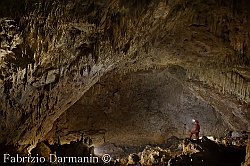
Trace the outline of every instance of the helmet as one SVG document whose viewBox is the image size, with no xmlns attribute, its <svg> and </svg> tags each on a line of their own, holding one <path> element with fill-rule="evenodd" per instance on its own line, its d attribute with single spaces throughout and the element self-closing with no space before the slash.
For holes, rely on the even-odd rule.
<svg viewBox="0 0 250 166">
<path fill-rule="evenodd" d="M 192 119 L 192 122 L 196 124 L 199 124 L 199 121 L 194 119 Z"/>
</svg>

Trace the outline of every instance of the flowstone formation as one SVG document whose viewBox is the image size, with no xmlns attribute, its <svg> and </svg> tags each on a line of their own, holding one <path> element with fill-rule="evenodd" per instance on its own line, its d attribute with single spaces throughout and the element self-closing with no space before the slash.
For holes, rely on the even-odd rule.
<svg viewBox="0 0 250 166">
<path fill-rule="evenodd" d="M 192 89 L 193 98 L 202 98 L 202 104 L 212 112 L 216 112 L 214 116 L 218 117 L 219 122 L 223 127 L 243 131 L 249 130 L 250 114 L 250 78 L 249 27 L 250 13 L 248 9 L 249 1 L 245 0 L 210 0 L 206 1 L 202 0 L 195 1 L 189 0 L 101 0 L 69 0 L 61 1 L 39 0 L 14 1 L 0 0 L 0 80 L 0 144 L 6 152 L 4 147 L 13 147 L 17 150 L 30 149 L 38 142 L 45 139 L 49 132 L 53 127 L 53 123 L 69 108 L 80 99 L 84 97 L 87 91 L 103 76 L 110 72 L 116 71 L 131 75 L 137 71 L 159 72 L 172 66 L 178 66 L 184 70 L 190 83 L 186 87 Z M 167 131 L 175 131 L 178 126 L 166 118 L 160 119 L 157 110 L 156 115 L 149 121 L 156 124 L 156 137 L 148 138 L 157 142 L 169 134 L 159 131 L 158 123 L 170 123 L 166 127 L 175 126 Z M 166 105 L 159 103 L 160 108 L 180 111 L 180 117 L 186 116 L 179 107 L 172 109 L 173 99 L 169 98 Z M 108 108 L 103 108 L 107 115 L 111 110 L 116 116 L 116 109 L 111 105 L 107 105 Z M 179 89 L 172 89 L 172 94 L 178 97 Z M 246 164 L 249 164 L 249 151 L 247 151 Z M 209 115 L 207 121 L 204 117 L 204 124 L 210 124 Z M 197 101 L 191 100 L 190 106 L 195 106 Z M 150 114 L 151 108 L 147 107 L 144 111 Z M 121 111 L 131 114 L 130 109 L 125 109 Z M 106 125 L 105 131 L 100 132 L 104 133 L 110 127 Z M 113 133 L 106 137 L 111 140 Z M 124 99 L 127 94 L 120 94 Z M 207 132 L 212 132 L 209 125 Z M 173 86 L 179 83 L 170 82 Z M 90 111 L 94 113 L 101 112 L 94 110 Z M 221 133 L 222 128 L 215 132 Z M 183 118 L 177 119 L 183 122 Z M 179 129 L 176 134 L 180 135 Z M 176 75 L 181 76 L 182 72 Z"/>
</svg>

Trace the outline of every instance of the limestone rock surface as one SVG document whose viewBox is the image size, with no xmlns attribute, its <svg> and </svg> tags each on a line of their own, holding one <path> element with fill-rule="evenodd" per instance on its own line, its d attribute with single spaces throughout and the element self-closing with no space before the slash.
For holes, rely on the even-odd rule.
<svg viewBox="0 0 250 166">
<path fill-rule="evenodd" d="M 167 69 L 171 66 L 178 66 L 185 71 L 185 78 L 191 80 L 187 86 L 179 83 L 182 72 L 165 76 L 172 86 L 164 87 L 163 82 L 156 83 L 165 90 L 161 94 L 162 99 L 143 98 L 143 100 L 158 101 L 150 106 L 146 105 L 146 109 L 138 109 L 147 112 L 145 121 L 138 122 L 139 114 L 128 108 L 116 112 L 117 103 L 111 104 L 112 99 L 116 102 L 120 99 L 129 99 L 132 103 L 140 105 L 138 91 L 134 92 L 136 97 L 132 98 L 127 94 L 114 93 L 114 99 L 105 98 L 101 103 L 109 103 L 102 111 L 90 110 L 95 114 L 108 115 L 114 119 L 116 115 L 127 113 L 136 118 L 121 123 L 128 123 L 124 131 L 117 131 L 110 135 L 122 134 L 129 129 L 129 125 L 138 124 L 137 128 L 143 128 L 143 123 L 158 124 L 152 138 L 146 136 L 149 140 L 160 141 L 162 135 L 166 136 L 168 132 L 161 131 L 159 126 L 173 127 L 174 135 L 180 135 L 175 129 L 186 114 L 182 108 L 201 108 L 196 106 L 198 100 L 204 108 L 214 116 L 199 115 L 209 128 L 203 131 L 213 132 L 210 125 L 212 117 L 216 116 L 219 124 L 234 130 L 249 130 L 250 114 L 250 54 L 249 50 L 250 40 L 250 12 L 247 8 L 250 4 L 248 0 L 196 0 L 104 0 L 67 0 L 63 1 L 37 0 L 15 1 L 1 0 L 0 5 L 0 128 L 0 145 L 18 145 L 20 150 L 29 145 L 34 146 L 38 141 L 46 138 L 54 123 L 67 110 L 82 98 L 86 97 L 87 92 L 102 76 L 107 77 L 107 73 L 114 71 L 129 76 L 143 78 L 143 71 L 161 73 L 162 69 Z M 145 84 L 141 91 L 145 94 L 154 94 L 150 92 L 151 81 L 138 81 L 133 90 L 139 89 L 141 84 Z M 177 114 L 174 110 L 178 110 L 179 118 L 162 116 L 159 111 L 166 110 L 175 112 L 172 116 Z M 104 125 L 106 131 L 112 123 Z M 160 89 L 154 88 L 155 92 L 159 94 Z M 170 119 L 176 119 L 180 121 L 165 121 Z M 222 128 L 218 128 L 216 132 L 221 133 Z M 164 75 L 158 77 L 164 81 Z M 110 139 L 116 137 L 106 135 Z M 171 78 L 178 75 L 178 79 Z M 91 125 L 87 124 L 88 131 Z M 161 101 L 166 96 L 165 102 Z M 88 115 L 83 114 L 83 119 Z M 101 119 L 105 122 L 108 118 Z M 100 98 L 96 103 L 98 106 Z M 176 102 L 177 99 L 183 102 Z"/>
</svg>

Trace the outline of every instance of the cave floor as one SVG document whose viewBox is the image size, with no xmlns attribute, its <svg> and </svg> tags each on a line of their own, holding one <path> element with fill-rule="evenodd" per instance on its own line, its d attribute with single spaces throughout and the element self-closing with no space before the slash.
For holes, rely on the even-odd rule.
<svg viewBox="0 0 250 166">
<path fill-rule="evenodd" d="M 186 139 L 180 139 L 174 136 L 166 140 L 164 144 L 150 144 L 137 146 L 135 145 L 132 146 L 118 145 L 111 143 L 106 143 L 101 146 L 93 148 L 92 144 L 87 143 L 81 140 L 73 141 L 69 144 L 57 145 L 50 145 L 46 142 L 39 143 L 31 152 L 31 156 L 35 156 L 39 153 L 39 156 L 47 156 L 54 153 L 57 156 L 93 156 L 99 157 L 98 163 L 83 163 L 53 162 L 55 163 L 48 162 L 32 164 L 28 163 L 6 163 L 4 164 L 17 165 L 112 165 L 132 165 L 156 165 L 179 166 L 240 166 L 244 162 L 246 154 L 246 147 L 244 144 L 248 138 L 238 140 L 238 144 L 234 145 L 223 142 L 218 142 L 208 139 L 208 137 L 202 137 L 199 141 Z M 107 154 L 111 156 L 110 161 L 105 164 L 102 157 Z"/>
<path fill-rule="evenodd" d="M 135 147 L 137 146 L 125 147 L 116 147 L 123 149 L 123 154 L 118 154 L 122 157 L 117 160 L 120 162 L 113 165 L 157 165 L 180 166 L 240 166 L 243 161 L 244 163 L 246 152 L 246 146 L 242 146 L 226 145 L 221 143 L 217 143 L 208 139 L 204 136 L 197 144 L 195 140 L 191 141 L 187 139 L 179 139 L 175 137 L 171 137 L 165 144 L 157 145 L 150 145 Z"/>
</svg>

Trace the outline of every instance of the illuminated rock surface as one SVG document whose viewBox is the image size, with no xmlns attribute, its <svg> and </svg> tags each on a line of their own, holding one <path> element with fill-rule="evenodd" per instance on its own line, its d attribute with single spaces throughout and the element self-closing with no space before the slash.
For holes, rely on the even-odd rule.
<svg viewBox="0 0 250 166">
<path fill-rule="evenodd" d="M 223 135 L 225 130 L 243 131 L 250 130 L 250 57 L 249 46 L 250 12 L 248 8 L 250 4 L 247 0 L 219 0 L 198 1 L 184 0 L 153 0 L 130 0 L 126 1 L 118 0 L 60 1 L 38 0 L 17 1 L 1 0 L 0 5 L 0 103 L 0 147 L 11 147 L 15 145 L 18 150 L 30 149 L 42 140 L 55 141 L 58 136 L 62 136 L 62 141 L 69 142 L 80 137 L 82 129 L 95 140 L 98 145 L 107 142 L 132 145 L 150 143 L 163 143 L 168 137 L 175 136 L 184 138 L 191 127 L 190 122 L 191 118 L 197 118 L 201 121 L 202 129 L 201 134 L 219 137 Z M 248 149 L 245 165 L 250 164 Z"/>
</svg>

